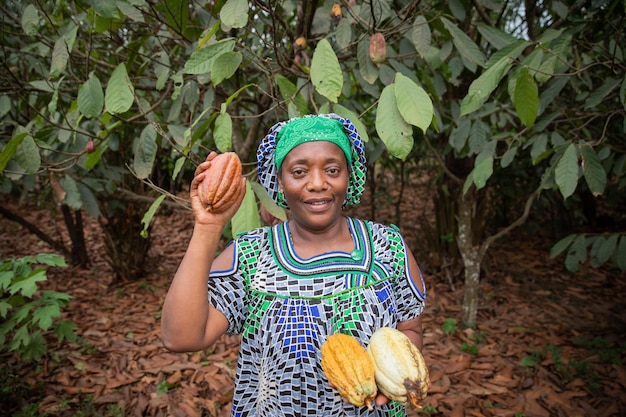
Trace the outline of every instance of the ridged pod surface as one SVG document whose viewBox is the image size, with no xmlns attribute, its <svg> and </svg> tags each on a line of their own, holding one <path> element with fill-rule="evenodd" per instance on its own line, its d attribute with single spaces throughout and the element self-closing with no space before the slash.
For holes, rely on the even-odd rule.
<svg viewBox="0 0 626 417">
<path fill-rule="evenodd" d="M 367 406 L 371 411 L 377 392 L 374 367 L 366 350 L 357 339 L 349 335 L 337 333 L 330 336 L 321 348 L 322 356 L 321 363 L 323 370 L 329 381 L 349 403 L 358 406 Z"/>
<path fill-rule="evenodd" d="M 198 187 L 198 191 L 200 199 L 206 206 L 207 210 L 213 212 L 219 212 L 230 205 L 237 196 L 242 172 L 242 165 L 240 160 L 236 153 L 232 152 L 226 152 L 216 156 L 211 161 L 211 165 L 205 173 L 205 177 Z"/>
<path fill-rule="evenodd" d="M 415 408 L 419 408 L 419 402 L 426 397 L 430 383 L 429 373 L 422 355 L 420 351 L 406 335 L 397 329 L 388 327 L 383 327 L 376 330 L 370 339 L 367 351 L 375 367 L 375 378 L 379 391 L 390 399 L 397 401 L 403 404 L 412 404 Z"/>
</svg>

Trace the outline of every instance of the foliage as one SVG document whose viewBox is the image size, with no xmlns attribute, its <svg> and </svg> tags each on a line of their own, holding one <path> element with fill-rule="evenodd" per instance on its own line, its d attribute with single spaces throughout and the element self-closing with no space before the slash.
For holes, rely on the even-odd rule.
<svg viewBox="0 0 626 417">
<path fill-rule="evenodd" d="M 54 254 L 39 254 L 33 257 L 29 256 L 18 259 L 11 259 L 0 262 L 0 317 L 3 321 L 0 325 L 0 351 L 16 351 L 24 361 L 39 361 L 46 352 L 46 342 L 43 332 L 53 331 L 59 341 L 67 340 L 75 341 L 74 324 L 69 320 L 59 321 L 61 310 L 69 301 L 71 297 L 67 294 L 49 290 L 39 290 L 37 284 L 46 280 L 47 271 L 44 267 L 32 268 L 39 264 L 55 267 L 66 265 L 64 259 Z"/>
<path fill-rule="evenodd" d="M 625 128 L 626 85 L 621 0 L 569 4 L 555 0 L 533 3 L 534 10 L 526 10 L 523 2 L 403 1 L 272 2 L 235 0 L 204 2 L 181 0 L 153 3 L 144 0 L 51 2 L 22 0 L 2 7 L 4 80 L 0 103 L 1 132 L 0 188 L 6 192 L 36 193 L 100 217 L 103 207 L 131 197 L 153 200 L 164 194 L 187 208 L 187 202 L 176 195 L 189 180 L 195 166 L 211 150 L 236 151 L 244 163 L 251 186 L 231 234 L 259 225 L 257 202 L 265 198 L 262 188 L 255 186 L 254 150 L 265 131 L 276 121 L 309 113 L 332 112 L 351 119 L 363 134 L 371 161 L 399 159 L 418 168 L 421 162 L 412 151 L 416 148 L 427 151 L 426 163 L 431 167 L 461 221 L 455 226 L 471 233 L 435 228 L 442 235 L 455 234 L 466 269 L 468 323 L 475 317 L 479 263 L 492 242 L 525 222 L 533 202 L 542 195 L 556 193 L 565 201 L 584 191 L 600 197 L 610 189 L 622 190 L 626 171 L 626 155 L 621 144 Z M 498 201 L 499 187 L 508 188 L 517 216 L 496 231 L 487 229 L 487 211 L 472 211 Z M 596 249 L 601 259 L 624 260 L 621 243 L 611 247 L 608 234 Z M 568 264 L 584 261 L 596 243 L 587 234 L 584 254 L 577 242 Z M 158 203 L 142 221 L 145 226 L 159 209 Z M 120 214 L 107 209 L 108 219 Z M 525 187 L 515 186 L 521 176 Z"/>
</svg>

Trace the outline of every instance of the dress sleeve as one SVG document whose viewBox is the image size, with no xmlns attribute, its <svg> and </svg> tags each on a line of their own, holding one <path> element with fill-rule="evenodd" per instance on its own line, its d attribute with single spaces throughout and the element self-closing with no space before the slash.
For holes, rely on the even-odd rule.
<svg viewBox="0 0 626 417">
<path fill-rule="evenodd" d="M 414 277 L 410 271 L 408 255 L 409 250 L 403 237 L 395 226 L 388 226 L 387 231 L 390 245 L 389 248 L 390 255 L 393 259 L 392 264 L 398 277 L 396 289 L 396 297 L 398 316 L 399 321 L 405 321 L 413 319 L 421 315 L 425 307 L 426 295 L 426 288 L 421 271 L 418 266 L 418 271 L 419 276 Z M 415 280 L 421 280 L 423 292 L 415 285 Z"/>
<path fill-rule="evenodd" d="M 233 264 L 226 270 L 211 271 L 208 283 L 208 294 L 209 302 L 218 310 L 223 313 L 228 320 L 229 324 L 227 333 L 232 334 L 240 334 L 247 314 L 247 309 L 245 304 L 246 294 L 245 276 L 242 272 L 238 258 L 241 250 L 241 242 L 236 240 L 225 250 L 233 250 Z"/>
</svg>

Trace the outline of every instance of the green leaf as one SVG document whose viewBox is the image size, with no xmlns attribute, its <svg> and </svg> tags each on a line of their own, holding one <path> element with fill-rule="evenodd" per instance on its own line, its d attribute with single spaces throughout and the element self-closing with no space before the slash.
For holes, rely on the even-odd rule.
<svg viewBox="0 0 626 417">
<path fill-rule="evenodd" d="M 232 147 L 232 121 L 231 116 L 225 112 L 218 115 L 215 121 L 214 138 L 216 146 L 221 152 L 229 151 Z"/>
<path fill-rule="evenodd" d="M 111 1 L 90 1 L 89 3 L 93 9 L 95 13 L 104 18 L 109 19 L 118 19 L 119 17 L 118 9 L 117 4 L 119 2 Z"/>
<path fill-rule="evenodd" d="M 444 333 L 444 334 L 449 335 L 455 333 L 457 329 L 457 320 L 453 318 L 446 318 L 443 323 L 442 322 L 441 328 Z"/>
<path fill-rule="evenodd" d="M 291 104 L 291 103 L 295 104 L 298 116 L 302 116 L 308 113 L 308 107 L 305 98 L 298 91 L 297 86 L 284 76 L 280 74 L 276 74 L 275 80 L 279 88 L 282 97 Z"/>
<path fill-rule="evenodd" d="M 598 106 L 605 99 L 607 95 L 613 91 L 622 81 L 622 79 L 616 79 L 608 78 L 603 85 L 597 88 L 591 92 L 585 101 L 584 109 L 586 110 Z"/>
<path fill-rule="evenodd" d="M 571 234 L 560 240 L 551 248 L 550 253 L 550 258 L 553 259 L 559 255 L 568 248 L 577 236 L 576 234 Z"/>
<path fill-rule="evenodd" d="M 39 263 L 55 267 L 63 267 L 67 266 L 65 259 L 57 254 L 53 253 L 41 253 L 36 255 L 35 259 L 37 263 Z"/>
<path fill-rule="evenodd" d="M 555 171 L 555 181 L 564 199 L 566 199 L 573 194 L 577 186 L 579 169 L 578 164 L 578 158 L 576 146 L 574 144 L 570 144 L 566 149 L 562 156 L 558 160 Z"/>
<path fill-rule="evenodd" d="M 244 28 L 248 22 L 248 14 L 250 10 L 247 0 L 227 0 L 222 7 L 220 11 L 220 18 L 225 25 L 231 28 Z"/>
<path fill-rule="evenodd" d="M 493 157 L 489 156 L 482 159 L 474 168 L 472 172 L 473 183 L 475 184 L 477 189 L 481 189 L 485 186 L 487 181 L 493 173 Z"/>
<path fill-rule="evenodd" d="M 509 166 L 515 158 L 518 148 L 517 146 L 512 146 L 514 147 L 509 148 L 502 157 L 501 162 L 500 160 L 500 165 L 503 169 Z"/>
<path fill-rule="evenodd" d="M 532 143 L 531 152 L 530 150 L 531 159 L 534 165 L 539 163 L 541 159 L 545 158 L 546 154 L 548 140 L 548 136 L 544 133 L 539 133 L 541 134 L 535 136 L 531 139 Z"/>
<path fill-rule="evenodd" d="M 311 80 L 317 92 L 335 104 L 340 95 L 343 87 L 343 74 L 337 57 L 333 49 L 328 40 L 324 38 L 318 44 L 313 54 L 311 65 Z"/>
<path fill-rule="evenodd" d="M 185 63 L 183 71 L 184 74 L 203 74 L 211 72 L 214 62 L 221 54 L 233 51 L 235 46 L 235 40 L 231 38 L 228 38 L 202 48 L 195 50 L 190 57 Z"/>
<path fill-rule="evenodd" d="M 52 53 L 50 72 L 51 77 L 56 77 L 65 71 L 69 57 L 76 39 L 78 28 L 73 22 L 61 29 L 61 36 L 56 41 Z"/>
<path fill-rule="evenodd" d="M 432 34 L 428 22 L 424 16 L 420 14 L 415 19 L 412 26 L 412 29 L 409 34 L 410 35 L 410 39 L 419 55 L 423 58 L 427 56 L 432 40 Z"/>
<path fill-rule="evenodd" d="M 212 66 L 211 75 L 212 84 L 215 86 L 219 85 L 222 81 L 231 77 L 237 70 L 242 61 L 242 54 L 239 52 L 225 52 L 216 58 Z"/>
<path fill-rule="evenodd" d="M 122 1 L 118 1 L 114 3 L 120 11 L 128 18 L 135 22 L 143 23 L 145 20 L 142 13 L 138 8 L 131 4 Z"/>
<path fill-rule="evenodd" d="M 32 4 L 28 4 L 24 9 L 21 20 L 21 24 L 22 28 L 27 35 L 31 36 L 37 34 L 39 28 L 39 24 L 40 20 L 38 10 Z"/>
<path fill-rule="evenodd" d="M 114 70 L 107 84 L 105 95 L 105 105 L 107 113 L 116 114 L 123 113 L 129 110 L 133 103 L 134 99 L 134 89 L 129 78 L 125 64 L 121 63 Z"/>
<path fill-rule="evenodd" d="M 369 55 L 369 45 L 371 36 L 363 36 L 359 41 L 357 47 L 357 53 L 358 69 L 361 76 L 368 84 L 374 84 L 378 77 L 378 69 L 371 59 Z"/>
<path fill-rule="evenodd" d="M 271 215 L 283 221 L 287 221 L 287 216 L 285 210 L 281 207 L 277 205 L 274 201 L 269 195 L 265 189 L 260 183 L 256 182 L 250 182 L 251 188 L 261 204 L 261 205 L 265 207 Z"/>
<path fill-rule="evenodd" d="M 466 145 L 467 141 L 469 137 L 472 125 L 470 118 L 461 118 L 457 123 L 457 125 L 452 130 L 448 139 L 448 142 L 452 147 L 458 154 L 462 153 L 463 149 Z"/>
<path fill-rule="evenodd" d="M 0 300 L 0 318 L 4 319 L 7 317 L 7 313 L 13 309 L 12 305 L 6 302 Z M 0 340 L 0 348 L 2 344 Z M 0 284 L 0 289 L 2 289 L 2 287 Z"/>
<path fill-rule="evenodd" d="M 586 240 L 584 235 L 578 235 L 572 244 L 568 249 L 565 261 L 565 265 L 568 271 L 573 272 L 577 272 L 579 268 L 579 264 L 585 262 L 587 255 L 586 244 Z"/>
<path fill-rule="evenodd" d="M 489 25 L 477 24 L 478 31 L 493 47 L 497 49 L 501 49 L 517 41 L 517 38 L 499 29 Z"/>
<path fill-rule="evenodd" d="M 52 52 L 50 72 L 51 77 L 56 77 L 65 71 L 69 57 L 69 53 L 68 46 L 65 39 L 61 35 L 56 41 Z"/>
<path fill-rule="evenodd" d="M 607 174 L 599 158 L 594 149 L 588 146 L 584 146 L 580 148 L 581 154 L 583 173 L 588 186 L 593 195 L 596 196 L 603 194 L 607 183 Z"/>
<path fill-rule="evenodd" d="M 20 350 L 21 359 L 27 362 L 30 361 L 40 361 L 47 351 L 46 346 L 46 342 L 45 340 L 39 331 L 37 331 L 30 335 L 29 342 L 25 344 L 24 348 Z"/>
<path fill-rule="evenodd" d="M 337 25 L 335 34 L 336 36 L 336 40 L 337 46 L 341 49 L 348 48 L 352 40 L 352 27 L 350 23 L 349 19 L 343 18 L 345 19 L 341 19 Z"/>
<path fill-rule="evenodd" d="M 100 81 L 94 73 L 92 72 L 86 82 L 79 88 L 77 101 L 79 110 L 85 117 L 90 118 L 98 117 L 102 112 L 104 105 L 104 93 Z"/>
<path fill-rule="evenodd" d="M 45 331 L 49 329 L 53 322 L 53 319 L 60 317 L 60 310 L 58 305 L 47 305 L 36 310 L 33 315 L 33 324 L 38 322 L 41 329 Z"/>
<path fill-rule="evenodd" d="M 608 260 L 612 258 L 616 250 L 619 236 L 618 234 L 611 234 L 603 240 L 601 245 L 600 245 L 596 254 L 596 262 L 597 267 L 599 267 L 606 263 Z"/>
<path fill-rule="evenodd" d="M 138 178 L 143 179 L 148 178 L 152 170 L 153 166 L 158 150 L 157 137 L 157 133 L 152 124 L 148 124 L 142 131 L 135 144 L 133 165 L 133 169 Z"/>
<path fill-rule="evenodd" d="M 6 95 L 0 95 L 0 118 L 2 118 L 8 114 L 11 111 L 12 107 L 11 99 Z"/>
<path fill-rule="evenodd" d="M 154 216 L 161 204 L 164 200 L 166 196 L 165 195 L 161 195 L 154 201 L 144 215 L 141 221 L 143 228 L 140 234 L 144 238 L 148 238 L 148 230 L 151 222 Z"/>
<path fill-rule="evenodd" d="M 235 236 L 241 233 L 260 227 L 261 223 L 254 192 L 253 192 L 249 181 L 246 181 L 246 193 L 240 207 L 231 220 L 232 234 Z"/>
<path fill-rule="evenodd" d="M 41 166 L 41 157 L 39 151 L 39 149 L 32 136 L 26 135 L 17 147 L 14 157 L 16 162 L 29 174 L 35 174 Z"/>
<path fill-rule="evenodd" d="M 532 127 L 538 114 L 539 102 L 538 88 L 533 77 L 526 68 L 523 68 L 520 75 L 517 80 L 514 97 L 514 104 L 519 117 L 523 124 L 527 127 Z"/>
<path fill-rule="evenodd" d="M 513 60 L 510 56 L 506 56 L 497 62 L 471 83 L 467 94 L 463 99 L 461 105 L 461 116 L 468 114 L 477 110 L 485 103 L 492 92 L 493 92 L 512 65 Z"/>
<path fill-rule="evenodd" d="M 469 36 L 468 36 L 452 22 L 444 17 L 440 18 L 446 28 L 451 34 L 454 45 L 463 58 L 479 66 L 484 66 L 485 59 L 482 53 L 478 47 Z"/>
<path fill-rule="evenodd" d="M 476 154 L 481 152 L 485 146 L 489 142 L 490 126 L 483 122 L 480 118 L 472 123 L 469 135 L 469 146 L 470 154 Z"/>
<path fill-rule="evenodd" d="M 37 282 L 47 281 L 46 273 L 46 269 L 40 268 L 33 271 L 29 276 L 24 279 L 20 281 L 16 281 L 12 283 L 9 289 L 9 294 L 14 295 L 19 292 L 22 296 L 30 299 L 37 289 Z"/>
<path fill-rule="evenodd" d="M 161 91 L 165 87 L 166 83 L 169 78 L 170 74 L 170 58 L 166 51 L 162 51 L 156 55 L 153 64 L 155 75 L 157 75 L 156 90 Z"/>
<path fill-rule="evenodd" d="M 65 192 L 65 196 L 63 202 L 67 205 L 74 210 L 80 210 L 82 207 L 82 201 L 80 193 L 75 180 L 69 175 L 65 175 L 60 179 L 60 183 L 62 187 Z"/>
<path fill-rule="evenodd" d="M 81 183 L 77 183 L 78 190 L 80 194 L 80 198 L 82 202 L 82 206 L 89 215 L 94 219 L 98 219 L 100 215 L 100 211 L 98 201 L 91 189 L 87 186 Z"/>
<path fill-rule="evenodd" d="M 412 130 L 411 125 L 407 124 L 398 110 L 395 97 L 395 86 L 389 85 L 382 90 L 377 110 L 375 123 L 377 132 L 380 138 L 385 145 L 392 156 L 404 160 L 412 150 L 414 141 L 412 135 Z"/>
<path fill-rule="evenodd" d="M 57 84 L 46 80 L 33 80 L 35 81 L 31 81 L 27 84 L 30 84 L 34 89 L 48 93 L 54 93 L 55 89 L 55 84 Z"/>
<path fill-rule="evenodd" d="M 54 331 L 59 341 L 62 342 L 64 339 L 71 343 L 75 342 L 77 338 L 74 332 L 77 330 L 77 326 L 70 320 L 64 320 L 56 326 Z"/>
<path fill-rule="evenodd" d="M 419 128 L 425 133 L 433 118 L 433 105 L 430 98 L 424 89 L 409 78 L 400 73 L 396 73 L 394 85 L 394 90 L 397 107 L 404 120 L 408 123 Z"/>
</svg>

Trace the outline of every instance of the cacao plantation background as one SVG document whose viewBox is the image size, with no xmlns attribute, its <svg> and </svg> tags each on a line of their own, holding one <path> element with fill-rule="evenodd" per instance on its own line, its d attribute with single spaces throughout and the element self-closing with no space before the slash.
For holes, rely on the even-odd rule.
<svg viewBox="0 0 626 417">
<path fill-rule="evenodd" d="M 400 226 L 425 273 L 430 291 L 424 354 L 433 374 L 433 387 L 422 414 L 465 415 L 621 415 L 625 408 L 623 285 L 626 266 L 625 172 L 626 90 L 624 46 L 625 5 L 623 1 L 257 1 L 122 0 L 116 1 L 15 1 L 0 5 L 2 61 L 0 72 L 0 351 L 6 360 L 0 376 L 6 415 L 220 415 L 227 410 L 237 339 L 227 337 L 211 352 L 177 356 L 164 351 L 158 342 L 158 315 L 163 295 L 191 232 L 187 189 L 196 165 L 211 151 L 234 151 L 240 156 L 249 185 L 246 200 L 223 238 L 288 215 L 272 203 L 256 181 L 255 151 L 260 139 L 275 122 L 310 113 L 334 112 L 354 121 L 367 142 L 369 181 L 362 205 L 349 213 Z"/>
</svg>

